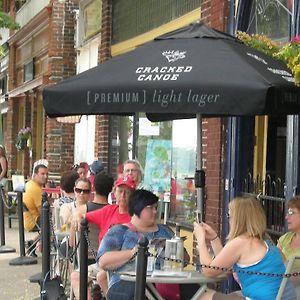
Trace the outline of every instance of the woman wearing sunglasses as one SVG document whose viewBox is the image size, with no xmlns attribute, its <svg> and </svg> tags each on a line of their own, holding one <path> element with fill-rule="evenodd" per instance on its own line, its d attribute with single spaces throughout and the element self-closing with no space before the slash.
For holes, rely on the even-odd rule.
<svg viewBox="0 0 300 300">
<path fill-rule="evenodd" d="M 86 178 L 82 178 L 80 177 L 76 180 L 74 189 L 75 197 L 75 201 L 68 203 L 63 204 L 60 209 L 60 216 L 62 223 L 63 224 L 65 224 L 69 229 L 72 219 L 72 217 L 75 215 L 76 209 L 84 209 L 89 199 L 91 191 L 91 185 L 90 181 Z"/>
<path fill-rule="evenodd" d="M 223 248 L 221 241 L 214 230 L 208 225 L 204 223 L 194 223 L 194 234 L 196 238 L 201 264 L 212 267 L 219 267 L 227 269 L 233 269 L 240 284 L 242 294 L 232 293 L 227 295 L 213 291 L 206 292 L 200 299 L 205 300 L 211 299 L 215 300 L 228 299 L 253 299 L 274 300 L 278 292 L 282 279 L 281 277 L 264 276 L 256 273 L 284 274 L 285 268 L 281 254 L 279 250 L 271 241 L 266 233 L 266 217 L 263 209 L 259 201 L 255 198 L 236 198 L 229 202 L 229 220 L 230 230 L 228 236 L 228 241 Z M 296 294 L 293 285 L 288 281 L 282 299 L 296 300 Z M 214 277 L 224 273 L 225 270 L 202 267 L 203 273 L 209 277 Z M 211 244 L 215 257 L 211 257 L 207 245 L 207 241 Z"/>
<path fill-rule="evenodd" d="M 295 197 L 291 198 L 287 204 L 288 209 L 285 218 L 287 222 L 288 228 L 288 232 L 279 238 L 277 245 L 284 255 L 288 261 L 292 256 L 300 256 L 300 195 Z M 296 259 L 293 265 L 291 272 L 300 272 L 300 259 Z M 293 283 L 297 286 L 297 290 L 300 289 L 300 281 L 299 277 L 292 277 Z M 300 290 L 299 293 L 300 295 Z"/>
<path fill-rule="evenodd" d="M 91 185 L 90 181 L 86 178 L 78 178 L 75 182 L 74 192 L 75 194 L 75 200 L 72 202 L 63 204 L 60 209 L 61 229 L 61 231 L 63 227 L 69 233 L 67 237 L 63 238 L 59 246 L 60 251 L 61 255 L 67 257 L 71 253 L 72 249 L 75 245 L 75 232 L 71 226 L 72 219 L 75 215 L 77 209 L 83 209 L 86 205 L 89 199 L 90 194 L 91 190 Z"/>
</svg>

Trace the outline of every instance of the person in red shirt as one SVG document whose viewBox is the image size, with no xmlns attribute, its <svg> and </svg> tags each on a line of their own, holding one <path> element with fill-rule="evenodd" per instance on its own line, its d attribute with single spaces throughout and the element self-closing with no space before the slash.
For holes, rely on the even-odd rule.
<svg viewBox="0 0 300 300">
<path fill-rule="evenodd" d="M 99 234 L 99 244 L 105 234 L 112 225 L 126 223 L 130 221 L 130 216 L 128 212 L 128 200 L 130 195 L 136 188 L 136 184 L 134 180 L 129 176 L 122 176 L 115 181 L 114 188 L 114 192 L 116 196 L 116 204 L 108 205 L 103 208 L 99 210 L 92 211 L 82 215 L 75 218 L 73 226 L 78 228 L 78 222 L 82 217 L 87 219 L 88 222 L 98 225 L 100 229 Z"/>
<path fill-rule="evenodd" d="M 79 222 L 81 218 L 86 218 L 88 222 L 98 225 L 100 230 L 99 233 L 99 246 L 103 237 L 111 226 L 118 224 L 122 224 L 130 222 L 131 218 L 128 212 L 128 201 L 130 196 L 136 189 L 136 184 L 131 176 L 121 176 L 115 181 L 113 190 L 116 197 L 116 204 L 108 205 L 100 209 L 76 216 L 73 223 L 74 229 L 78 230 L 79 226 Z M 104 270 L 99 270 L 97 277 L 101 283 L 101 288 L 104 294 L 106 293 L 107 289 L 107 285 L 106 274 Z"/>
</svg>

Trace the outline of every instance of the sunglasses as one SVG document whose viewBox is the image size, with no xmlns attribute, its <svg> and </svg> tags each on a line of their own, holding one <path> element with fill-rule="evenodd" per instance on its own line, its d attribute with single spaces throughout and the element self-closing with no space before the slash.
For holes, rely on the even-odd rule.
<svg viewBox="0 0 300 300">
<path fill-rule="evenodd" d="M 77 170 L 77 169 L 79 166 L 79 164 L 74 164 L 73 166 L 72 164 L 71 170 Z"/>
<path fill-rule="evenodd" d="M 88 194 L 92 191 L 89 189 L 88 189 L 75 188 L 75 192 L 81 194 L 79 193 Z"/>
</svg>

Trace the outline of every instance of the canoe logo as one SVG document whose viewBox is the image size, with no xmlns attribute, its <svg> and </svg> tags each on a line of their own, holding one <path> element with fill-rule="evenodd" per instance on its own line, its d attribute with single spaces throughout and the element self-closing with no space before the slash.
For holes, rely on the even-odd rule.
<svg viewBox="0 0 300 300">
<path fill-rule="evenodd" d="M 174 62 L 180 59 L 182 59 L 186 57 L 186 51 L 172 50 L 168 50 L 170 51 L 166 51 L 162 52 L 162 55 L 166 57 L 169 63 L 172 62 Z"/>
</svg>

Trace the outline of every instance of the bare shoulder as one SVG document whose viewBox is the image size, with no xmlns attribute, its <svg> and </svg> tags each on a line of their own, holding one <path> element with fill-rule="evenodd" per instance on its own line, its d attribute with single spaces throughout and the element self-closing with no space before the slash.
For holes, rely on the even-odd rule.
<svg viewBox="0 0 300 300">
<path fill-rule="evenodd" d="M 250 241 L 246 238 L 242 236 L 240 236 L 233 239 L 226 243 L 225 247 L 223 247 L 227 249 L 231 252 L 234 252 L 238 254 L 238 253 L 242 253 L 246 250 L 245 249 L 249 247 Z"/>
<path fill-rule="evenodd" d="M 226 245 L 230 245 L 232 247 L 238 247 L 244 244 L 245 243 L 247 243 L 247 238 L 246 238 L 242 236 L 239 236 L 229 241 Z"/>
</svg>

